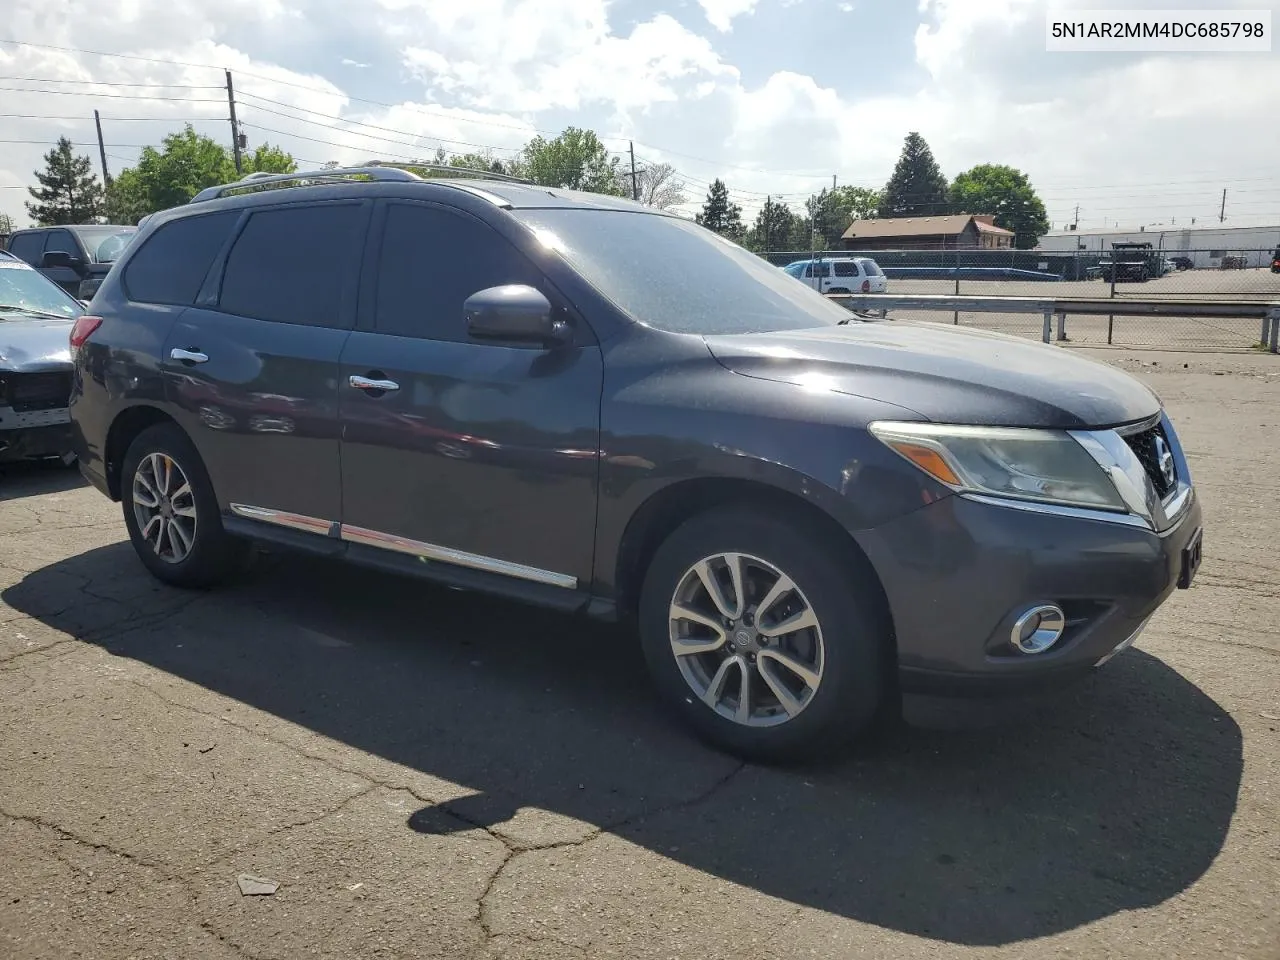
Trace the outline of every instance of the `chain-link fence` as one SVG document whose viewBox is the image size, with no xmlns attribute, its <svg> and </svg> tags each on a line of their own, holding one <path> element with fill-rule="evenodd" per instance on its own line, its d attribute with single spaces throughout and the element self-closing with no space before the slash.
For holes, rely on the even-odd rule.
<svg viewBox="0 0 1280 960">
<path fill-rule="evenodd" d="M 1178 317 L 1136 317 L 1123 314 L 1124 298 L 1280 302 L 1280 248 L 1235 250 L 1207 249 L 1169 251 L 1124 246 L 1100 251 L 1066 252 L 1004 249 L 789 251 L 767 253 L 762 256 L 779 267 L 799 261 L 854 257 L 875 260 L 887 278 L 887 293 L 1109 299 L 1117 300 L 1117 313 L 1111 316 L 1073 317 L 1068 324 L 1068 341 L 1081 344 L 1180 349 L 1250 349 L 1258 343 L 1259 329 L 1252 321 Z M 1039 338 L 1041 319 L 1024 314 L 911 312 L 893 311 L 892 316 L 954 323 Z"/>
</svg>

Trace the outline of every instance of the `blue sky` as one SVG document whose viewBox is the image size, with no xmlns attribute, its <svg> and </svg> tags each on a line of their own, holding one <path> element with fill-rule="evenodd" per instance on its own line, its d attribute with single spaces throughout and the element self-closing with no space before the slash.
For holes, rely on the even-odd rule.
<svg viewBox="0 0 1280 960">
<path fill-rule="evenodd" d="M 304 161 L 402 159 L 481 145 L 507 156 L 537 131 L 554 133 L 570 124 L 594 128 L 620 156 L 634 140 L 640 161 L 667 161 L 676 167 L 696 205 L 711 178 L 721 176 L 749 217 L 769 193 L 795 204 L 836 175 L 840 183 L 883 184 L 909 130 L 923 134 L 949 177 L 979 162 L 1011 163 L 1029 173 L 1059 225 L 1079 210 L 1082 228 L 1216 218 L 1222 187 L 1227 187 L 1229 223 L 1280 223 L 1280 122 L 1276 122 L 1280 51 L 1261 54 L 1048 54 L 1043 43 L 1047 0 L 370 0 L 361 6 L 335 0 L 136 0 L 125 6 L 73 2 L 74 15 L 53 15 L 45 0 L 9 0 L 0 38 L 29 44 L 0 43 L 0 76 L 31 79 L 0 81 L 0 111 L 0 150 L 0 210 L 23 220 L 24 189 L 48 144 L 61 134 L 91 145 L 93 108 L 101 110 L 113 169 L 133 163 L 140 149 L 189 120 L 203 133 L 228 138 L 225 108 L 216 87 L 226 66 L 235 74 L 241 116 L 251 143 L 278 142 Z M 1204 0 L 1053 0 L 1054 8 L 1210 7 Z M 1278 27 L 1280 0 L 1217 0 L 1216 8 L 1270 9 Z M 149 58 L 134 61 L 75 50 Z"/>
</svg>

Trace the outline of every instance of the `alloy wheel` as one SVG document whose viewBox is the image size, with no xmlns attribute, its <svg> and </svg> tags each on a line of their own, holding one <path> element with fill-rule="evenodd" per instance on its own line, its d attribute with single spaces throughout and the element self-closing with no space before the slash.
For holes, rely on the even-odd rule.
<svg viewBox="0 0 1280 960">
<path fill-rule="evenodd" d="M 775 726 L 791 720 L 809 705 L 823 680 L 824 650 L 821 625 L 807 598 L 790 577 L 768 561 L 742 553 L 722 553 L 703 558 L 687 570 L 678 583 L 669 608 L 670 645 L 681 674 L 697 698 L 724 718 L 749 727 Z"/>
<path fill-rule="evenodd" d="M 195 541 L 197 522 L 197 514 L 192 487 L 184 471 L 172 457 L 160 452 L 153 452 L 144 457 L 136 469 L 132 484 L 132 498 L 134 514 L 141 537 L 154 551 L 158 557 L 168 563 L 179 564 L 188 557 Z"/>
</svg>

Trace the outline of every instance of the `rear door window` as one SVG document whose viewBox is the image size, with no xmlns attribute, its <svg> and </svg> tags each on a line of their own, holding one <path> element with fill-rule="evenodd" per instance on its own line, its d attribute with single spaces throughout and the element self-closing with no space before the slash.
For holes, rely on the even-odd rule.
<svg viewBox="0 0 1280 960">
<path fill-rule="evenodd" d="M 207 215 L 185 217 L 162 225 L 144 241 L 143 246 L 129 259 L 124 271 L 123 280 L 126 296 L 136 302 L 178 305 L 192 305 L 216 256 L 226 241 L 239 217 L 239 211 L 226 211 Z"/>
<path fill-rule="evenodd" d="M 333 328 L 350 327 L 349 318 L 342 315 L 343 294 L 356 272 L 367 210 L 361 202 L 327 202 L 266 209 L 252 214 L 228 255 L 219 302 L 220 311 L 266 321 Z"/>
<path fill-rule="evenodd" d="M 38 266 L 42 254 L 47 232 L 41 231 L 16 235 L 9 240 L 8 251 L 33 266 Z"/>
</svg>

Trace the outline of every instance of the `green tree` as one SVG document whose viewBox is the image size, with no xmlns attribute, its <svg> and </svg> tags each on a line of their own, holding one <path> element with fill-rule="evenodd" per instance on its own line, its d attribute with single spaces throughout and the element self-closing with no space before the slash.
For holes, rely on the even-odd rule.
<svg viewBox="0 0 1280 960">
<path fill-rule="evenodd" d="M 282 149 L 266 143 L 262 143 L 253 152 L 242 156 L 243 175 L 258 172 L 285 174 L 297 172 L 297 164 L 294 158 Z"/>
<path fill-rule="evenodd" d="M 856 186 L 840 186 L 835 191 L 838 206 L 846 220 L 845 229 L 855 220 L 868 219 L 876 217 L 882 200 L 882 191 Z"/>
<path fill-rule="evenodd" d="M 980 164 L 956 177 L 950 192 L 953 209 L 967 213 L 994 215 L 996 225 L 1015 232 L 1014 245 L 1020 249 L 1032 249 L 1049 229 L 1046 209 L 1024 173 L 1010 166 L 995 164 Z"/>
<path fill-rule="evenodd" d="M 737 241 L 742 238 L 744 231 L 741 215 L 741 207 L 729 200 L 727 188 L 723 181 L 717 177 L 711 185 L 701 212 L 695 216 L 696 222 L 730 239 Z"/>
<path fill-rule="evenodd" d="M 6 237 L 10 235 L 17 229 L 16 224 L 12 216 L 4 213 L 0 213 L 0 237 Z"/>
<path fill-rule="evenodd" d="M 103 189 L 92 169 L 91 161 L 88 155 L 75 156 L 70 139 L 61 136 L 56 145 L 44 158 L 46 166 L 44 171 L 35 171 L 35 175 L 40 184 L 39 188 L 27 188 L 35 202 L 26 202 L 25 206 L 30 217 L 40 225 L 82 224 L 95 222 L 102 212 Z"/>
<path fill-rule="evenodd" d="M 145 215 L 185 204 L 199 191 L 210 186 L 234 182 L 244 175 L 255 172 L 287 173 L 296 171 L 296 163 L 293 157 L 279 148 L 264 143 L 242 157 L 243 173 L 237 174 L 230 150 L 211 138 L 197 133 L 189 124 L 182 131 L 165 137 L 160 148 L 144 147 L 136 166 L 120 171 L 107 192 L 107 215 L 113 222 L 135 223 Z"/>
<path fill-rule="evenodd" d="M 593 131 L 569 127 L 550 141 L 539 135 L 527 143 L 520 158 L 515 164 L 515 174 L 539 184 L 613 195 L 623 195 L 619 177 L 619 159 L 612 157 Z"/>
<path fill-rule="evenodd" d="M 768 198 L 758 213 L 754 222 L 746 234 L 745 243 L 747 248 L 759 253 L 796 249 L 807 244 L 805 224 L 803 220 L 790 209 L 788 205 Z"/>
<path fill-rule="evenodd" d="M 906 138 L 902 152 L 891 177 L 884 188 L 878 212 L 880 217 L 934 216 L 946 213 L 949 207 L 948 184 L 924 138 L 919 133 L 911 132 Z"/>
</svg>

